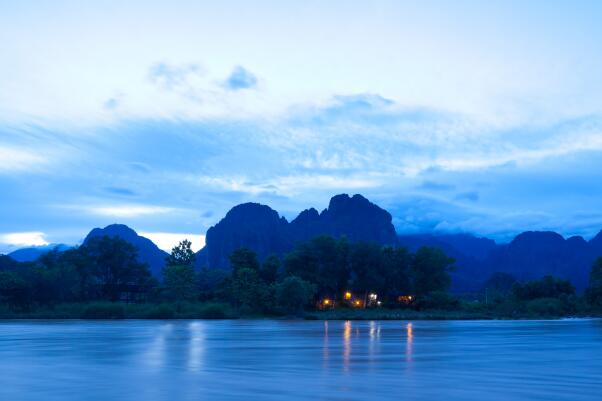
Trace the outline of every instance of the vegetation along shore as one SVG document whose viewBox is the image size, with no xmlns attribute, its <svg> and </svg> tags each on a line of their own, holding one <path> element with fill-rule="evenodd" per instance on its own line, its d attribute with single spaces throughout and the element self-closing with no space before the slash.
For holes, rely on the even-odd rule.
<svg viewBox="0 0 602 401">
<path fill-rule="evenodd" d="M 282 256 L 272 255 L 260 263 L 255 253 L 247 248 L 240 248 L 231 253 L 229 259 L 231 269 L 195 269 L 195 256 L 188 241 L 182 241 L 167 258 L 161 281 L 152 276 L 147 265 L 138 261 L 136 248 L 119 237 L 100 236 L 78 247 L 64 251 L 52 250 L 32 262 L 17 262 L 6 256 L 0 256 L 0 318 L 87 319 L 211 319 L 289 317 L 313 319 L 521 319 L 602 316 L 602 257 L 592 265 L 589 285 L 584 293 L 578 294 L 570 282 L 550 276 L 519 283 L 508 273 L 494 273 L 479 292 L 455 294 L 449 292 L 454 261 L 438 248 L 423 247 L 412 253 L 405 247 L 385 246 L 370 242 L 350 242 L 344 237 L 319 236 L 299 244 L 290 252 Z"/>
</svg>

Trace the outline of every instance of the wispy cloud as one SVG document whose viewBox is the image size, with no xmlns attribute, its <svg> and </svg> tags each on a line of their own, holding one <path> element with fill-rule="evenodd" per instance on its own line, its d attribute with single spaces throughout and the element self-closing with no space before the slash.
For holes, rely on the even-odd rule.
<svg viewBox="0 0 602 401">
<path fill-rule="evenodd" d="M 14 232 L 12 233 L 8 233 L 0 234 L 0 244 L 11 247 L 39 246 L 47 245 L 50 243 L 45 239 L 46 234 L 43 232 Z"/>
<path fill-rule="evenodd" d="M 241 66 L 236 66 L 231 73 L 224 83 L 225 87 L 230 90 L 236 91 L 244 89 L 251 89 L 257 87 L 257 79 L 255 75 L 248 70 Z"/>
<path fill-rule="evenodd" d="M 34 151 L 0 144 L 0 173 L 7 173 L 29 171 L 34 170 L 38 170 L 50 161 L 47 158 Z"/>
<path fill-rule="evenodd" d="M 149 205 L 128 204 L 124 205 L 95 205 L 91 206 L 75 207 L 76 209 L 80 209 L 88 213 L 111 217 L 124 218 L 131 218 L 164 214 L 173 212 L 176 209 L 169 207 L 155 206 Z"/>
</svg>

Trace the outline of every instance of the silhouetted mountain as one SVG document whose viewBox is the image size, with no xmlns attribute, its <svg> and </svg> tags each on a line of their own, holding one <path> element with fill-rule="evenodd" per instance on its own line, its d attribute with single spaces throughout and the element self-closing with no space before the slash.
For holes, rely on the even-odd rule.
<svg viewBox="0 0 602 401">
<path fill-rule="evenodd" d="M 18 263 L 8 255 L 0 255 L 0 271 L 7 269 L 13 268 Z"/>
<path fill-rule="evenodd" d="M 37 260 L 40 256 L 46 253 L 55 249 L 61 252 L 67 250 L 71 248 L 71 246 L 63 244 L 50 244 L 50 245 L 22 248 L 14 251 L 8 254 L 13 260 L 20 262 L 29 262 Z"/>
<path fill-rule="evenodd" d="M 248 203 L 236 206 L 217 224 L 207 231 L 205 248 L 197 254 L 197 265 L 226 269 L 229 265 L 229 255 L 241 246 L 253 249 L 261 260 L 271 254 L 283 254 L 293 249 L 295 244 L 323 234 L 338 237 L 345 236 L 352 241 L 372 241 L 384 244 L 400 244 L 414 251 L 423 246 L 438 247 L 456 260 L 456 270 L 452 275 L 452 290 L 459 292 L 478 291 L 493 272 L 507 272 L 522 281 L 540 278 L 548 274 L 570 280 L 580 291 L 586 287 L 591 266 L 596 257 L 602 256 L 602 232 L 588 242 L 581 237 L 565 238 L 554 232 L 526 232 L 519 235 L 509 244 L 498 245 L 491 239 L 481 238 L 468 234 L 425 234 L 396 236 L 390 214 L 360 195 L 349 196 L 344 194 L 332 197 L 327 209 L 320 213 L 314 208 L 304 210 L 290 223 L 270 207 L 254 203 Z"/>
<path fill-rule="evenodd" d="M 293 249 L 295 243 L 307 240 L 322 234 L 338 237 L 345 236 L 352 241 L 373 241 L 383 244 L 395 244 L 397 240 L 390 214 L 360 195 L 349 196 L 344 194 L 332 198 L 327 209 L 320 213 L 312 208 L 302 212 L 290 223 L 270 207 L 254 203 L 246 203 L 232 208 L 222 220 L 207 231 L 205 248 L 197 254 L 197 265 L 201 266 L 206 265 L 217 268 L 225 268 L 229 266 L 229 255 L 235 250 L 243 246 L 253 249 L 261 260 L 271 254 L 282 254 Z"/>
<path fill-rule="evenodd" d="M 598 257 L 602 257 L 602 231 L 600 231 L 594 238 L 590 240 L 589 245 L 594 257 L 596 258 Z"/>
<path fill-rule="evenodd" d="M 373 241 L 383 244 L 393 244 L 397 242 L 395 230 L 392 224 L 392 216 L 385 210 L 372 203 L 361 195 L 357 194 L 350 198 L 346 193 L 332 197 L 328 208 L 318 215 L 315 209 L 306 210 L 290 223 L 292 236 L 295 241 L 302 241 L 310 239 L 318 235 L 327 234 L 336 237 L 346 236 L 351 241 Z"/>
<path fill-rule="evenodd" d="M 467 234 L 416 234 L 412 235 L 400 235 L 398 238 L 399 244 L 406 247 L 412 251 L 415 251 L 423 246 L 435 247 L 443 250 L 448 256 L 453 257 L 456 261 L 455 265 L 456 269 L 452 274 L 452 291 L 457 292 L 467 292 L 479 290 L 483 283 L 489 276 L 489 270 L 485 263 L 491 252 L 497 248 L 495 241 L 487 238 L 482 238 Z"/>
<path fill-rule="evenodd" d="M 280 217 L 277 212 L 267 206 L 256 203 L 246 203 L 233 207 L 220 222 L 208 230 L 206 234 L 206 244 L 204 250 L 197 254 L 197 265 L 207 265 L 213 267 L 229 267 L 229 255 L 235 250 L 242 247 L 253 249 L 261 260 L 273 253 L 280 254 L 292 248 L 288 232 L 288 223 L 284 217 Z"/>
<path fill-rule="evenodd" d="M 589 273 L 594 259 L 595 252 L 593 248 L 595 241 L 588 243 L 581 237 L 573 237 L 566 239 L 554 232 L 524 232 L 516 237 L 509 244 L 501 246 L 492 253 L 486 262 L 486 267 L 492 271 L 505 272 L 511 274 L 520 281 L 531 280 L 547 275 L 552 275 L 565 279 L 570 280 L 577 289 L 582 290 L 587 286 Z"/>
<path fill-rule="evenodd" d="M 84 244 L 92 238 L 101 236 L 118 237 L 128 242 L 137 248 L 138 252 L 138 258 L 139 262 L 148 264 L 153 276 L 161 278 L 162 270 L 165 264 L 165 259 L 169 254 L 160 249 L 149 239 L 138 235 L 134 230 L 125 225 L 119 224 L 113 224 L 103 228 L 94 228 L 87 236 L 84 241 Z"/>
</svg>

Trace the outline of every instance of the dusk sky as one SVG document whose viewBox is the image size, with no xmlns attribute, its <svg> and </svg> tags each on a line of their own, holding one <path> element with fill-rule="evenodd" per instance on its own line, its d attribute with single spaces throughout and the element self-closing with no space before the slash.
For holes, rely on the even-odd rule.
<svg viewBox="0 0 602 401">
<path fill-rule="evenodd" d="M 324 208 L 335 193 L 359 193 L 391 212 L 397 232 L 468 232 L 505 242 L 524 230 L 548 230 L 590 238 L 602 229 L 602 7 L 600 1 L 469 1 L 441 2 L 359 1 L 222 1 L 216 2 L 170 1 L 89 2 L 85 1 L 2 1 L 0 7 L 0 252 L 49 243 L 78 244 L 92 228 L 123 222 L 167 249 L 187 236 L 199 250 L 205 231 L 236 204 L 249 201 L 267 204 L 290 220 L 307 207 Z"/>
</svg>

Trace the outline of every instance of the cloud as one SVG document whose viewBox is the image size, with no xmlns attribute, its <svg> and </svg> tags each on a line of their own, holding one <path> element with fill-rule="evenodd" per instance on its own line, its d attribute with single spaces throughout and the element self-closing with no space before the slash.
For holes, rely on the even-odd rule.
<svg viewBox="0 0 602 401">
<path fill-rule="evenodd" d="M 112 194 L 126 196 L 136 196 L 135 192 L 127 188 L 117 187 L 106 187 L 105 190 L 106 191 Z"/>
<path fill-rule="evenodd" d="M 205 244 L 205 237 L 204 235 L 188 233 L 177 233 L 155 232 L 149 232 L 143 231 L 138 234 L 151 240 L 161 249 L 167 252 L 169 252 L 182 241 L 186 239 L 192 243 L 191 249 L 196 252 L 203 248 Z"/>
<path fill-rule="evenodd" d="M 7 173 L 39 170 L 39 168 L 49 162 L 47 158 L 34 151 L 19 148 L 0 144 L 0 173 Z"/>
<path fill-rule="evenodd" d="M 251 89 L 257 87 L 257 79 L 255 75 L 243 67 L 241 66 L 236 66 L 231 73 L 224 83 L 224 87 L 230 90 L 235 91 L 245 89 Z"/>
<path fill-rule="evenodd" d="M 117 109 L 121 104 L 123 98 L 123 94 L 120 93 L 106 100 L 103 104 L 103 108 L 108 111 L 112 111 Z"/>
<path fill-rule="evenodd" d="M 356 174 L 344 176 L 320 174 L 300 174 L 298 175 L 291 175 L 271 177 L 263 182 L 255 182 L 244 177 L 210 177 L 206 176 L 196 177 L 197 183 L 216 187 L 228 191 L 246 193 L 252 195 L 257 195 L 268 193 L 289 197 L 313 189 L 319 189 L 322 191 L 329 191 L 363 189 L 376 187 L 380 185 L 379 177 L 366 175 Z"/>
<path fill-rule="evenodd" d="M 166 90 L 178 90 L 183 88 L 190 87 L 192 80 L 203 76 L 203 72 L 200 66 L 194 63 L 181 65 L 172 65 L 160 62 L 151 66 L 148 73 L 149 80 L 154 84 Z"/>
<path fill-rule="evenodd" d="M 95 206 L 84 206 L 82 209 L 89 213 L 110 217 L 129 218 L 171 213 L 175 210 L 175 208 L 158 206 L 130 204 L 128 205 Z"/>
<path fill-rule="evenodd" d="M 465 192 L 457 194 L 455 197 L 456 200 L 461 200 L 459 201 L 465 200 L 473 202 L 475 202 L 479 200 L 479 193 L 476 191 L 468 191 L 470 192 Z"/>
<path fill-rule="evenodd" d="M 12 247 L 19 248 L 17 247 L 36 246 L 42 246 L 50 244 L 45 238 L 46 234 L 43 232 L 34 231 L 36 232 L 19 232 L 0 234 L 0 243 Z"/>
<path fill-rule="evenodd" d="M 450 184 L 445 183 L 441 183 L 427 180 L 423 182 L 420 186 L 418 186 L 419 189 L 423 189 L 431 191 L 447 191 L 455 189 L 455 186 Z"/>
</svg>

